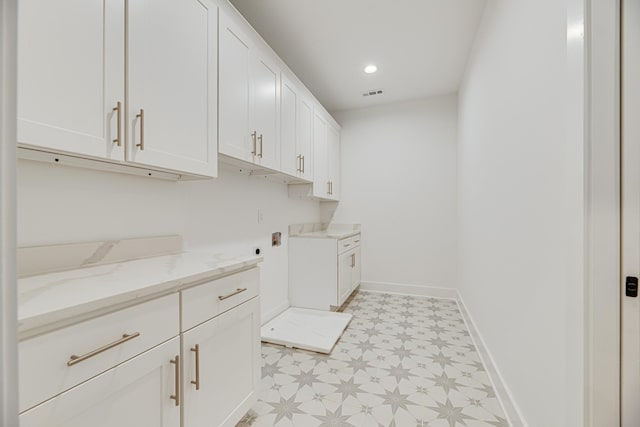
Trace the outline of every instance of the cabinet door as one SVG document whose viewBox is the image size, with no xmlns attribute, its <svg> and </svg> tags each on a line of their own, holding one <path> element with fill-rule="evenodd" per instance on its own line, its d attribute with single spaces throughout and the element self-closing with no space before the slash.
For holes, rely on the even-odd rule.
<svg viewBox="0 0 640 427">
<path fill-rule="evenodd" d="M 352 279 L 351 289 L 354 290 L 360 284 L 361 278 L 361 247 L 356 247 L 353 252 L 353 256 L 354 264 L 352 271 L 352 276 L 351 281 Z"/>
<path fill-rule="evenodd" d="M 314 171 L 314 179 L 313 192 L 315 197 L 328 198 L 330 193 L 329 188 L 328 163 L 327 130 L 327 124 L 323 117 L 314 111 L 313 129 Z"/>
<path fill-rule="evenodd" d="M 253 161 L 252 151 L 256 148 L 252 139 L 249 123 L 250 97 L 250 49 L 247 37 L 226 14 L 220 13 L 219 50 L 219 129 L 220 133 L 219 152 L 228 156 L 247 161 Z"/>
<path fill-rule="evenodd" d="M 314 119 L 313 110 L 313 104 L 305 97 L 300 96 L 298 100 L 297 109 L 297 151 L 298 155 L 302 156 L 302 172 L 298 175 L 306 179 L 312 180 L 314 176 L 313 172 L 314 168 L 313 147 L 313 123 Z"/>
<path fill-rule="evenodd" d="M 339 200 L 340 196 L 340 149 L 339 134 L 338 130 L 329 125 L 327 127 L 328 162 L 329 173 L 329 181 L 331 181 L 331 193 L 328 197 L 333 200 Z"/>
<path fill-rule="evenodd" d="M 339 300 L 337 306 L 341 306 L 350 294 L 352 289 L 352 281 L 353 259 L 352 255 L 354 251 L 349 251 L 339 255 L 338 261 L 338 290 Z"/>
<path fill-rule="evenodd" d="M 183 338 L 185 407 L 184 408 L 184 425 L 190 427 L 204 427 L 235 426 L 257 399 L 257 390 L 260 380 L 260 319 L 259 298 L 254 298 L 184 333 Z"/>
<path fill-rule="evenodd" d="M 282 74 L 281 81 L 280 121 L 281 125 L 280 133 L 281 171 L 289 175 L 298 176 L 301 174 L 302 166 L 301 154 L 297 151 L 297 140 L 299 133 L 297 127 L 299 122 L 297 116 L 298 111 L 297 107 L 298 101 L 298 97 L 297 88 Z"/>
<path fill-rule="evenodd" d="M 129 139 L 127 161 L 179 171 L 209 176 L 217 176 L 217 9 L 213 2 L 194 0 L 128 0 L 128 130 Z"/>
<path fill-rule="evenodd" d="M 78 154 L 124 161 L 124 139 L 121 133 L 120 145 L 112 141 L 118 137 L 118 113 L 112 110 L 121 102 L 121 119 L 124 119 L 124 2 L 120 0 L 21 0 L 19 6 L 18 39 L 18 142 L 24 145 L 41 147 Z"/>
<path fill-rule="evenodd" d="M 114 427 L 134 427 L 147 426 L 180 427 L 180 408 L 171 397 L 176 392 L 176 369 L 180 368 L 171 363 L 180 350 L 179 338 L 177 337 L 144 353 L 25 412 L 20 415 L 20 427 Z"/>
<path fill-rule="evenodd" d="M 252 108 L 250 112 L 251 122 L 250 128 L 257 133 L 257 153 L 254 159 L 256 163 L 272 169 L 279 169 L 280 164 L 279 153 L 279 108 L 278 104 L 279 98 L 279 70 L 273 63 L 255 53 L 252 58 L 251 78 L 252 82 L 251 89 Z"/>
</svg>

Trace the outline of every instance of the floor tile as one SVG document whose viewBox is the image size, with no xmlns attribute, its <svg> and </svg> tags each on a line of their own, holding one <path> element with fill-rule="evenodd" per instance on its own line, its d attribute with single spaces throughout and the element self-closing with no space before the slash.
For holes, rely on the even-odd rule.
<svg viewBox="0 0 640 427">
<path fill-rule="evenodd" d="M 267 344 L 262 346 L 262 379 L 258 401 L 236 427 L 261 427 L 265 426 L 326 427 L 427 427 L 509 427 L 502 406 L 496 396 L 491 382 L 456 303 L 452 300 L 360 291 L 344 310 L 355 316 L 330 355 L 325 355 Z"/>
</svg>

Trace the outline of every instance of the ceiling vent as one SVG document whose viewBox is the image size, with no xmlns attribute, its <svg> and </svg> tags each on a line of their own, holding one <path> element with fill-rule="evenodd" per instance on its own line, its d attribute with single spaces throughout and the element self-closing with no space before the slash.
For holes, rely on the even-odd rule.
<svg viewBox="0 0 640 427">
<path fill-rule="evenodd" d="M 371 90 L 363 93 L 362 96 L 366 97 L 371 96 L 379 95 L 383 94 L 383 90 L 381 89 L 377 89 L 379 90 Z"/>
</svg>

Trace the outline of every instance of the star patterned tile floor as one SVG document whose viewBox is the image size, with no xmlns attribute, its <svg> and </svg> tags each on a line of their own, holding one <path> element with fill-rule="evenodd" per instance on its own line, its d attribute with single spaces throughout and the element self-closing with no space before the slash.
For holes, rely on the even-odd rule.
<svg viewBox="0 0 640 427">
<path fill-rule="evenodd" d="M 262 385 L 257 403 L 235 427 L 293 426 L 298 427 L 409 427 L 509 427 L 504 412 L 455 301 L 451 300 L 360 291 L 344 309 L 355 316 L 330 355 L 325 355 L 267 344 L 262 345 Z"/>
</svg>

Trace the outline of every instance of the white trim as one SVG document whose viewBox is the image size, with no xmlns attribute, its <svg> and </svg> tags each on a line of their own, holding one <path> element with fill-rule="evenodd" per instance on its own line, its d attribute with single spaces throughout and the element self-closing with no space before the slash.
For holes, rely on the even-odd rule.
<svg viewBox="0 0 640 427">
<path fill-rule="evenodd" d="M 489 377 L 507 418 L 508 422 L 511 427 L 528 427 L 523 415 L 512 394 L 497 365 L 482 336 L 476 326 L 470 313 L 458 292 L 457 302 L 473 341 L 478 351 L 478 353 L 489 374 Z"/>
<path fill-rule="evenodd" d="M 585 361 L 584 425 L 588 427 L 620 426 L 620 350 L 620 246 L 620 38 L 620 1 L 587 0 L 587 18 L 585 22 L 586 51 L 587 59 L 585 150 L 586 234 L 585 238 L 586 260 L 585 285 Z"/>
<path fill-rule="evenodd" d="M 261 320 L 261 325 L 265 324 L 286 310 L 291 306 L 289 300 L 287 299 L 270 311 L 263 314 Z"/>
<path fill-rule="evenodd" d="M 426 296 L 430 297 L 454 299 L 458 299 L 458 293 L 456 289 L 452 288 L 446 288 L 426 286 L 411 284 L 405 284 L 385 282 L 368 282 L 362 281 L 360 284 L 360 290 L 383 292 L 402 294 Z"/>
<path fill-rule="evenodd" d="M 0 425 L 10 427 L 18 426 L 17 328 L 16 250 L 16 133 L 16 102 L 17 0 L 0 0 Z"/>
</svg>

